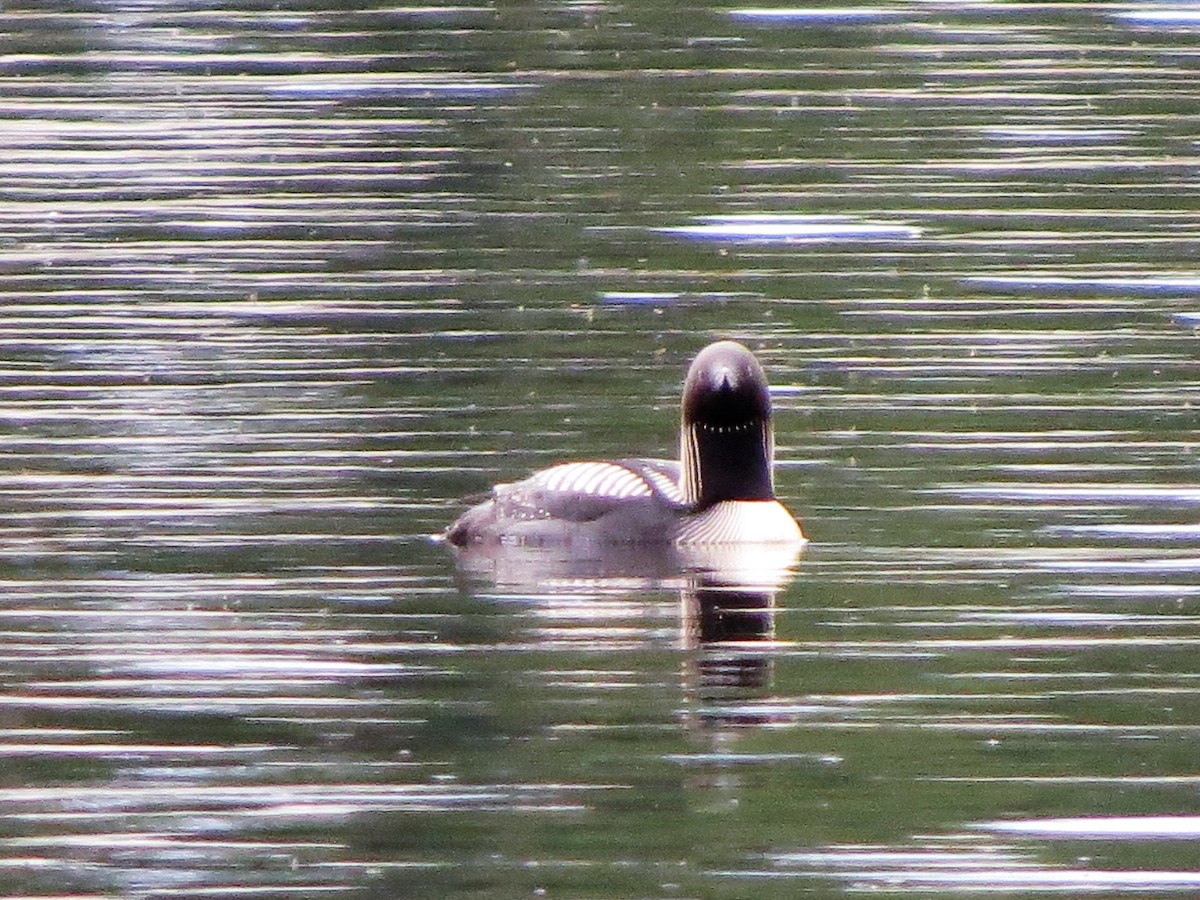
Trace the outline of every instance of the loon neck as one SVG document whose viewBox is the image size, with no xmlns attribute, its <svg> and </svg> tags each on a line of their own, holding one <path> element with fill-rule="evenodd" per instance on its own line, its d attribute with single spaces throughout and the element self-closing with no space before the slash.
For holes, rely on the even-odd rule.
<svg viewBox="0 0 1200 900">
<path fill-rule="evenodd" d="M 693 422 L 684 424 L 681 437 L 681 487 L 687 504 L 697 510 L 705 509 L 719 502 L 731 500 L 774 500 L 773 481 L 773 435 L 769 419 L 755 418 L 739 425 L 715 426 Z"/>
</svg>

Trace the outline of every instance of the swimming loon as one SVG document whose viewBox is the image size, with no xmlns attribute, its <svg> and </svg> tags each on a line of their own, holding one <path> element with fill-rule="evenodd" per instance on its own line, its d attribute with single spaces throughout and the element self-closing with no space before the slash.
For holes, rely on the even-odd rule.
<svg viewBox="0 0 1200 900">
<path fill-rule="evenodd" d="M 490 498 L 466 511 L 446 530 L 445 539 L 459 548 L 488 543 L 570 547 L 600 544 L 639 544 L 802 543 L 805 539 L 797 521 L 773 495 L 773 433 L 768 385 L 760 364 L 749 350 L 735 341 L 719 341 L 704 348 L 691 364 L 684 383 L 681 410 L 680 462 L 647 458 L 561 463 L 537 472 L 522 481 L 495 486 Z"/>
</svg>

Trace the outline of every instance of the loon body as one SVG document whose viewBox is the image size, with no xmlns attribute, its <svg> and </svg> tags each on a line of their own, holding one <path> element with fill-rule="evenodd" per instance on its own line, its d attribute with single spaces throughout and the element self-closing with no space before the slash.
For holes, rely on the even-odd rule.
<svg viewBox="0 0 1200 900">
<path fill-rule="evenodd" d="M 685 381 L 681 406 L 680 460 L 634 459 L 561 463 L 540 471 L 517 483 L 496 485 L 490 498 L 466 511 L 446 532 L 447 541 L 461 547 L 490 543 L 571 547 L 579 545 L 652 544 L 802 543 L 805 539 L 795 518 L 773 495 L 773 435 L 769 390 L 761 367 L 750 351 L 734 341 L 722 341 L 707 346 L 693 361 Z"/>
</svg>

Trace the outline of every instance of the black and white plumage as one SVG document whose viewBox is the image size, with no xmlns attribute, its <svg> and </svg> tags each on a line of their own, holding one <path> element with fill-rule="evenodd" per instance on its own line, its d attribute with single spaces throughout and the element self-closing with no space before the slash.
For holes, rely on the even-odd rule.
<svg viewBox="0 0 1200 900">
<path fill-rule="evenodd" d="M 769 389 L 761 366 L 749 350 L 734 341 L 720 341 L 705 348 L 694 360 L 685 379 L 681 408 L 680 461 L 641 458 L 610 461 L 567 462 L 549 467 L 515 483 L 496 485 L 490 498 L 466 511 L 446 532 L 446 540 L 460 548 L 487 542 L 541 546 L 591 544 L 801 543 L 804 539 L 797 521 L 773 496 L 773 435 Z"/>
</svg>

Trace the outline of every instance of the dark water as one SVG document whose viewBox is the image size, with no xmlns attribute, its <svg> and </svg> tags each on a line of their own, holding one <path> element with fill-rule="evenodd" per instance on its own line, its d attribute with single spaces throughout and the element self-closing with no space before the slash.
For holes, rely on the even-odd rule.
<svg viewBox="0 0 1200 900">
<path fill-rule="evenodd" d="M 1194 404 L 1199 401 L 1200 15 L 1190 4 L 907 3 L 779 10 L 592 2 L 413 6 L 90 4 L 6 8 L 0 59 L 0 415 L 3 423 L 0 633 L 0 887 L 8 897 L 368 896 L 732 897 L 822 894 L 1200 894 L 1200 535 Z M 800 560 L 725 560 L 767 584 L 736 594 L 659 564 L 581 571 L 541 557 L 485 563 L 482 576 L 427 539 L 485 487 L 556 459 L 672 453 L 679 382 L 689 357 L 712 336 L 735 336 L 757 349 L 776 387 L 780 492 L 813 539 Z"/>
</svg>

